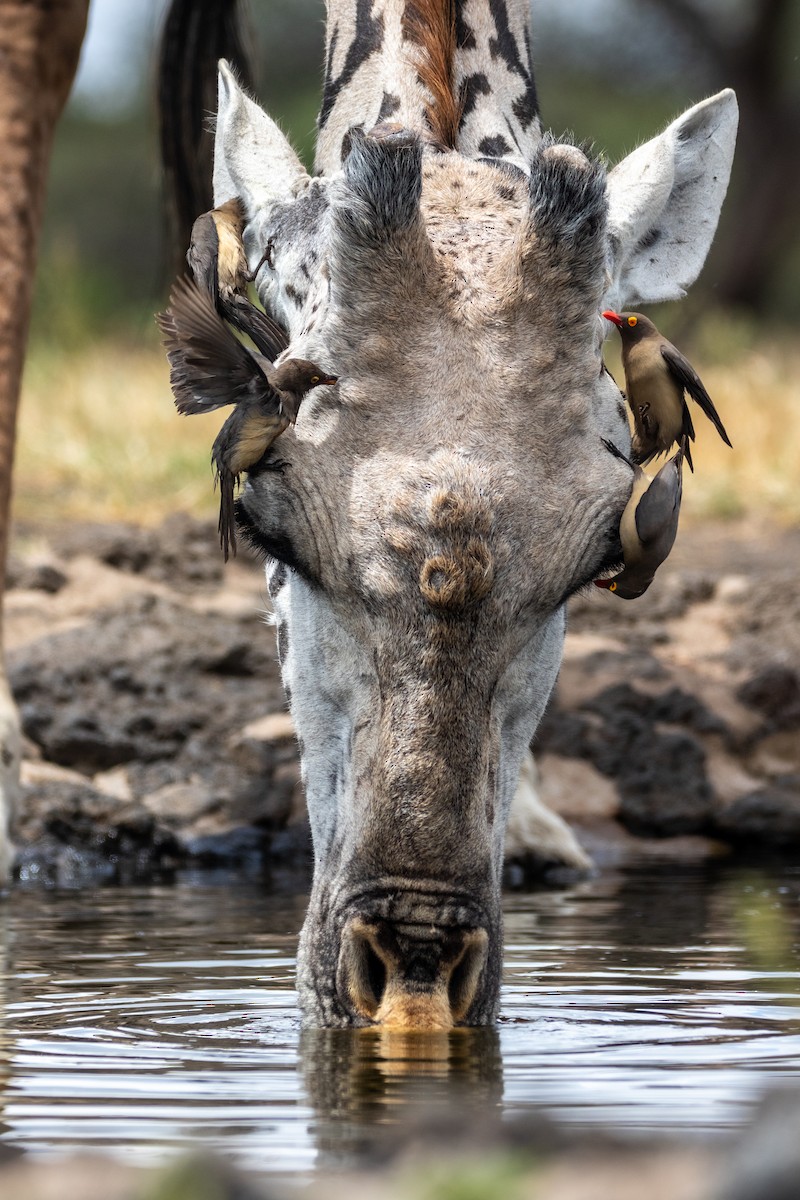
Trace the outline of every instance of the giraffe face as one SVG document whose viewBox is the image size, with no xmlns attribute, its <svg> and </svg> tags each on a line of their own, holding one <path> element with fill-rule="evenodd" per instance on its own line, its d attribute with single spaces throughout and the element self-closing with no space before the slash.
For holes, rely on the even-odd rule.
<svg viewBox="0 0 800 1200">
<path fill-rule="evenodd" d="M 605 435 L 626 446 L 627 429 L 618 391 L 601 367 L 599 306 L 606 277 L 605 173 L 572 148 L 542 147 L 534 178 L 451 154 L 425 152 L 417 137 L 354 137 L 342 178 L 329 184 L 322 204 L 315 184 L 267 228 L 275 251 L 264 297 L 286 295 L 286 268 L 316 220 L 317 274 L 283 312 L 292 318 L 292 352 L 327 363 L 340 380 L 335 391 L 307 395 L 293 431 L 251 475 L 238 509 L 242 526 L 274 561 L 269 582 L 279 624 L 282 667 L 299 737 L 317 864 L 315 888 L 302 945 L 300 979 L 306 1011 L 322 1024 L 395 1020 L 408 1009 L 397 963 L 419 960 L 439 991 L 438 1021 L 487 1022 L 497 1010 L 500 943 L 499 883 L 505 822 L 522 760 L 555 678 L 561 653 L 564 600 L 618 553 L 617 530 L 629 489 L 629 473 L 611 455 L 595 453 Z M 409 929 L 428 924 L 442 933 L 430 946 L 408 949 Z"/>
<path fill-rule="evenodd" d="M 559 670 L 566 598 L 619 556 L 618 526 L 631 486 L 630 469 L 603 446 L 604 438 L 626 451 L 630 439 L 621 395 L 601 364 L 602 309 L 679 295 L 702 264 L 727 180 L 735 119 L 729 92 L 698 105 L 608 174 L 573 146 L 540 140 L 525 35 L 526 0 L 491 0 L 456 6 L 453 77 L 468 82 L 458 149 L 446 151 L 405 128 L 428 129 L 426 98 L 403 19 L 419 0 L 330 0 L 328 76 L 317 155 L 325 175 L 311 179 L 278 129 L 222 69 L 215 177 L 217 201 L 241 195 L 249 218 L 245 236 L 251 266 L 264 258 L 256 284 L 263 302 L 290 329 L 290 354 L 326 364 L 338 387 L 308 394 L 297 421 L 250 474 L 238 508 L 239 524 L 266 556 L 284 679 L 297 730 L 315 851 L 314 885 L 300 945 L 298 985 L 307 1024 L 442 1027 L 490 1022 L 496 1015 L 502 954 L 500 904 L 503 833 L 520 766 Z"/>
</svg>

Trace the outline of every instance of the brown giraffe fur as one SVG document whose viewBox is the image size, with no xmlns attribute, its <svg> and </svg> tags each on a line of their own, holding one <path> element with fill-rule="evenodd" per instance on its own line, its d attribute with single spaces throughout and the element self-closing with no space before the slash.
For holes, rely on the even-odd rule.
<svg viewBox="0 0 800 1200">
<path fill-rule="evenodd" d="M 50 154 L 55 126 L 66 100 L 76 71 L 86 25 L 89 0 L 6 0 L 0 7 L 0 570 L 4 573 L 9 537 L 11 489 L 16 419 Z M 19 766 L 16 732 L 2 661 L 2 611 L 0 607 L 0 795 L 7 790 L 12 798 Z M 0 883 L 8 868 L 8 851 L 0 844 Z M 4 829 L 0 829 L 0 843 L 5 842 Z"/>
</svg>

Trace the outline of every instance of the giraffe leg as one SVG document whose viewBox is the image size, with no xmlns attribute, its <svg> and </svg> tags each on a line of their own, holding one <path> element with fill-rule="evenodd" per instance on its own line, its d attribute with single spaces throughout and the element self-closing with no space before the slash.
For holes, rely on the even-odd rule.
<svg viewBox="0 0 800 1200">
<path fill-rule="evenodd" d="M 517 789 L 513 798 L 506 831 L 505 848 L 505 859 L 533 860 L 544 865 L 563 866 L 582 873 L 592 871 L 592 861 L 580 846 L 573 832 L 560 816 L 548 809 L 538 797 L 536 769 L 532 753 L 528 751 L 524 760 Z"/>
<path fill-rule="evenodd" d="M 69 90 L 77 64 L 86 23 L 88 0 L 5 0 L 0 21 L 0 581 L 4 577 L 10 519 L 11 481 L 17 408 L 29 319 L 46 179 L 53 131 Z M 7 832 L 19 790 L 19 725 L 4 671 L 2 648 L 2 618 L 0 614 L 0 884 L 6 882 L 11 856 Z"/>
</svg>

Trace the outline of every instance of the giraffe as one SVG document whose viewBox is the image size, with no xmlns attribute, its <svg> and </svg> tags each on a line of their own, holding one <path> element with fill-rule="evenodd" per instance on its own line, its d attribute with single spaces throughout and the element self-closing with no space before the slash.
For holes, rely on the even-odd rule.
<svg viewBox="0 0 800 1200">
<path fill-rule="evenodd" d="M 623 399 L 602 363 L 602 308 L 680 297 L 705 260 L 728 182 L 736 131 L 736 100 L 729 89 L 694 106 L 609 171 L 593 154 L 542 132 L 530 56 L 528 0 L 328 0 L 327 47 L 314 176 L 308 174 L 282 132 L 221 63 L 214 168 L 215 202 L 239 196 L 246 213 L 245 244 L 261 301 L 290 332 L 289 354 L 322 362 L 340 382 L 307 398 L 294 425 L 252 470 L 237 508 L 239 527 L 265 556 L 283 677 L 298 736 L 315 857 L 312 891 L 298 951 L 298 991 L 306 1025 L 437 1029 L 491 1023 L 497 1014 L 502 946 L 500 891 L 504 836 L 520 777 L 530 771 L 528 748 L 559 671 L 568 597 L 620 557 L 619 524 L 632 480 L 603 442 L 630 447 Z M 541 811 L 529 784 L 522 796 L 534 821 Z"/>
<path fill-rule="evenodd" d="M 3 160 L 0 175 L 0 578 L 4 576 L 7 551 L 16 414 L 33 289 L 33 281 L 50 151 L 55 126 L 68 94 L 76 69 L 87 21 L 89 0 L 4 0 L 0 14 L 0 154 Z M 7 881 L 11 860 L 8 825 L 18 799 L 20 754 L 20 736 L 18 719 L 5 676 L 2 648 L 2 609 L 0 605 L 0 887 Z"/>
</svg>

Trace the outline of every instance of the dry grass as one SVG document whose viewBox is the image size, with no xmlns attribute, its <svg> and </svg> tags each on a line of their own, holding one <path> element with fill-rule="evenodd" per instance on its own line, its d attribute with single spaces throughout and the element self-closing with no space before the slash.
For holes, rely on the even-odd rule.
<svg viewBox="0 0 800 1200">
<path fill-rule="evenodd" d="M 216 510 L 208 455 L 221 416 L 179 418 L 172 405 L 166 364 L 154 333 L 151 340 L 137 348 L 115 341 L 102 342 L 68 353 L 34 346 L 26 371 L 16 473 L 16 515 L 20 520 L 125 519 L 153 524 L 175 509 L 210 515 Z M 685 513 L 688 518 L 758 515 L 796 522 L 800 517 L 800 346 L 787 340 L 770 343 L 755 338 L 742 350 L 741 339 L 731 347 L 715 334 L 712 347 L 692 355 L 729 430 L 735 449 L 726 448 L 707 421 L 698 413 L 697 473 L 685 482 Z"/>
<path fill-rule="evenodd" d="M 112 341 L 96 343 L 71 353 L 34 348 L 28 360 L 23 388 L 15 484 L 15 514 L 19 520 L 88 519 L 103 520 L 123 519 L 155 524 L 175 509 L 210 515 L 215 508 L 209 453 L 212 441 L 221 423 L 220 414 L 182 419 L 173 407 L 165 358 L 154 335 L 151 342 L 138 348 Z"/>
</svg>

